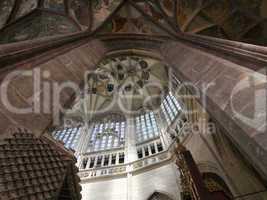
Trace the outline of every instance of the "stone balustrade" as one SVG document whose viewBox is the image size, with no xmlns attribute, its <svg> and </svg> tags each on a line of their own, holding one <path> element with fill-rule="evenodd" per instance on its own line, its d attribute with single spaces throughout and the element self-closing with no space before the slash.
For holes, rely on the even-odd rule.
<svg viewBox="0 0 267 200">
<path fill-rule="evenodd" d="M 168 149 L 159 153 L 140 159 L 131 163 L 121 164 L 110 166 L 95 168 L 80 170 L 79 175 L 82 181 L 84 181 L 92 179 L 100 178 L 112 176 L 120 176 L 127 175 L 127 173 L 132 173 L 137 171 L 142 170 L 148 167 L 155 166 L 171 160 L 174 158 L 174 149 L 176 148 L 176 144 L 177 143 L 173 142 Z"/>
</svg>

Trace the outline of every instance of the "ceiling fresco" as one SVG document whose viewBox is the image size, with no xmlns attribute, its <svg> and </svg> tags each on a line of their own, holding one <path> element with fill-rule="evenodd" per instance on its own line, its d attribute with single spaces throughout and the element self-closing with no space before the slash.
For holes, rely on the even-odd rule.
<svg viewBox="0 0 267 200">
<path fill-rule="evenodd" d="M 22 0 L 20 5 L 19 6 L 16 16 L 16 18 L 19 18 L 29 13 L 35 9 L 37 8 L 38 4 L 38 0 Z"/>
<path fill-rule="evenodd" d="M 35 37 L 19 37 L 15 40 L 11 37 L 6 35 L 12 34 L 10 31 L 21 29 L 28 29 L 18 31 L 24 34 L 29 29 L 26 24 L 30 21 L 34 22 L 39 20 L 29 19 L 38 16 L 34 13 L 47 12 L 55 18 L 62 18 L 65 25 L 67 20 L 70 27 L 68 31 L 56 31 L 55 34 L 61 34 L 78 31 L 72 27 L 77 26 L 79 31 L 95 32 L 102 34 L 113 33 L 132 33 L 136 34 L 167 35 L 173 35 L 178 34 L 179 29 L 184 32 L 209 36 L 245 42 L 262 45 L 267 45 L 267 0 L 169 0 L 23 0 L 19 1 L 11 0 L 2 0 L 0 3 L 0 38 L 11 38 L 11 40 L 5 40 L 1 39 L 1 43 L 15 42 Z M 46 34 L 37 34 L 36 37 L 40 37 Z M 20 24 L 25 22 L 25 26 Z"/>
<path fill-rule="evenodd" d="M 2 28 L 6 23 L 14 6 L 15 0 L 3 0 L 1 1 L 0 2 L 0 28 Z"/>
<path fill-rule="evenodd" d="M 177 21 L 182 31 L 186 32 L 199 34 L 222 38 L 239 41 L 242 41 L 257 44 L 267 45 L 266 26 L 267 0 L 240 0 L 236 1 L 224 0 L 204 0 L 200 1 L 192 0 L 179 0 L 177 6 L 178 6 L 177 17 Z"/>
<path fill-rule="evenodd" d="M 164 20 L 160 13 L 157 13 L 153 11 L 151 5 L 142 2 L 142 5 L 138 4 L 138 7 L 135 7 L 128 3 L 124 4 L 121 9 L 117 12 L 116 12 L 112 18 L 107 20 L 107 21 L 104 25 L 99 31 L 99 33 L 131 33 L 140 34 L 161 35 L 167 35 L 164 31 L 147 18 L 146 19 L 142 13 L 142 11 L 152 15 L 150 17 L 161 23 L 162 21 L 164 24 Z M 142 8 L 146 9 L 142 10 Z M 139 8 L 140 10 L 137 9 Z"/>
<path fill-rule="evenodd" d="M 148 15 L 152 21 L 156 22 L 163 27 L 169 31 L 173 31 L 176 32 L 176 29 L 173 30 L 172 26 L 171 25 L 173 24 L 169 24 L 168 14 L 166 16 L 163 8 L 162 9 L 160 4 L 155 3 L 155 1 L 142 1 L 140 2 L 136 2 L 138 8 L 139 7 L 143 12 L 143 14 Z M 162 0 L 161 2 L 163 2 Z M 163 4 L 161 5 L 163 6 Z"/>
<path fill-rule="evenodd" d="M 68 5 L 69 11 L 70 16 L 80 25 L 82 30 L 88 29 L 89 28 L 91 24 L 90 9 L 90 4 L 88 0 L 71 0 Z"/>
<path fill-rule="evenodd" d="M 159 1 L 160 5 L 160 6 L 165 14 L 171 18 L 174 18 L 175 17 L 175 13 L 176 7 L 175 9 L 176 2 L 172 0 L 162 0 L 164 1 Z"/>
<path fill-rule="evenodd" d="M 50 14 L 50 13 L 43 12 L 41 13 L 36 13 L 35 16 L 29 19 L 25 18 L 19 23 L 15 26 L 8 27 L 8 28 L 3 31 L 3 34 L 1 38 L 0 36 L 0 43 L 5 43 L 6 41 L 13 42 L 25 40 L 28 40 L 40 37 L 51 36 L 65 34 L 79 31 L 79 29 L 75 24 L 71 23 L 68 19 L 63 16 Z"/>
<path fill-rule="evenodd" d="M 108 0 L 93 0 L 92 3 L 93 22 L 92 29 L 95 29 L 101 25 L 115 10 L 122 2 L 122 0 L 112 0 L 114 1 Z"/>
</svg>

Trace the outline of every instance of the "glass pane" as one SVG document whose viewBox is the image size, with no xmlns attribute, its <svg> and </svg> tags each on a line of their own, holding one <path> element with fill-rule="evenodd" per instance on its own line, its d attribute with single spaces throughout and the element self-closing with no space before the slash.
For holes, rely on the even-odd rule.
<svg viewBox="0 0 267 200">
<path fill-rule="evenodd" d="M 108 150 L 114 148 L 123 147 L 124 145 L 125 131 L 125 126 L 126 122 L 117 122 L 113 121 L 115 122 L 108 122 L 104 124 L 103 123 L 94 125 L 94 129 L 92 130 L 92 134 L 90 139 L 91 143 L 89 144 L 94 146 L 93 151 L 100 150 Z M 93 137 L 95 133 L 96 137 Z M 90 150 L 89 146 L 88 149 Z"/>
</svg>

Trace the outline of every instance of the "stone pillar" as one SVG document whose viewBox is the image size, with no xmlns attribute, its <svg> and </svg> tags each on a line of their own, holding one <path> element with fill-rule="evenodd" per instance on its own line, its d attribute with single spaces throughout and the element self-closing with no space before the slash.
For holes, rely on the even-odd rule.
<svg viewBox="0 0 267 200">
<path fill-rule="evenodd" d="M 14 53 L 14 48 L 12 44 L 7 45 L 1 49 L 1 58 L 6 57 L 11 58 L 14 54 L 18 56 L 15 60 L 13 56 L 12 65 L 7 68 L 13 70 L 6 70 L 1 73 L 1 80 L 0 82 L 2 95 L 5 89 L 8 91 L 8 99 L 15 108 L 30 108 L 29 112 L 22 114 L 18 112 L 14 112 L 5 105 L 7 101 L 0 101 L 0 130 L 2 134 L 4 132 L 13 125 L 22 125 L 33 132 L 37 136 L 41 136 L 50 124 L 56 125 L 59 121 L 60 108 L 64 105 L 64 108 L 70 105 L 73 97 L 79 89 L 79 87 L 84 81 L 86 72 L 96 69 L 98 63 L 105 54 L 106 50 L 103 44 L 97 41 L 91 41 L 75 48 L 62 48 L 61 51 L 57 45 L 57 54 L 51 47 L 53 43 L 46 41 L 45 43 L 41 40 L 34 43 L 35 48 L 30 44 L 20 45 L 16 48 L 16 52 L 22 53 Z M 75 84 L 75 89 L 68 87 L 62 88 L 62 90 L 55 95 L 53 100 L 50 95 L 56 91 L 44 87 L 44 83 L 57 83 L 60 89 L 67 82 L 72 84 L 72 88 Z M 32 77 L 21 72 L 17 73 L 16 67 L 20 70 L 35 70 Z M 34 75 L 35 80 L 41 79 L 40 84 L 36 87 L 36 81 L 32 80 Z M 11 63 L 2 60 L 0 64 L 2 68 L 5 63 Z M 29 98 L 33 102 L 25 101 Z M 19 65 L 14 62 L 20 62 Z M 23 65 L 20 63 L 28 63 Z M 42 56 L 39 55 L 42 51 Z M 42 46 L 44 48 L 41 52 Z M 44 94 L 45 90 L 47 95 Z M 10 76 L 12 75 L 13 79 Z"/>
<path fill-rule="evenodd" d="M 77 147 L 76 150 L 75 155 L 78 161 L 79 167 L 81 163 L 83 158 L 82 154 L 85 153 L 86 153 L 88 146 L 90 142 L 90 137 L 92 132 L 93 126 L 94 125 L 89 126 L 88 123 L 85 123 L 85 124 L 81 129 L 82 132 L 80 138 L 79 137 L 79 142 Z"/>
<path fill-rule="evenodd" d="M 134 118 L 130 117 L 127 118 L 126 136 L 125 141 L 126 141 L 125 146 L 125 162 L 127 163 L 132 162 L 138 159 L 137 155 L 136 140 L 135 127 Z"/>
<path fill-rule="evenodd" d="M 162 116 L 163 112 L 162 114 L 161 111 L 159 113 L 155 113 L 155 116 L 156 120 L 159 130 L 160 138 L 162 142 L 163 147 L 164 149 L 168 148 L 172 141 L 168 133 L 167 134 L 167 129 L 168 125 L 165 123 L 168 123 L 164 120 L 164 116 Z"/>
<path fill-rule="evenodd" d="M 132 175 L 133 177 L 132 173 L 128 173 L 127 176 L 127 199 L 125 200 L 135 200 L 133 199 L 132 198 L 132 191 L 131 193 L 132 189 Z"/>
<path fill-rule="evenodd" d="M 199 102 L 221 126 L 225 128 L 229 137 L 237 147 L 243 155 L 267 181 L 267 117 L 267 82 L 266 75 L 262 74 L 230 61 L 214 55 L 201 50 L 188 45 L 183 44 L 180 42 L 173 42 L 165 45 L 162 49 L 162 53 L 168 63 L 173 69 L 176 75 L 183 83 L 191 83 L 190 92 L 196 94 L 196 98 Z"/>
<path fill-rule="evenodd" d="M 79 140 L 78 138 L 78 143 L 76 148 L 75 153 L 76 156 L 80 154 L 81 152 L 82 154 L 82 151 L 86 135 L 86 130 L 84 126 L 82 128 L 81 126 L 80 133 L 81 131 L 80 136 Z"/>
<path fill-rule="evenodd" d="M 126 140 L 125 147 L 125 163 L 129 163 L 137 160 L 138 158 L 137 154 L 136 141 L 135 125 L 134 118 L 130 116 L 128 116 L 127 119 L 126 135 L 125 142 Z M 132 171 L 132 166 L 128 165 L 127 168 L 127 200 L 132 200 Z"/>
<path fill-rule="evenodd" d="M 86 153 L 88 146 L 90 142 L 90 138 L 93 127 L 91 124 L 91 126 L 89 125 L 84 125 L 84 127 L 82 127 L 81 132 L 82 130 L 81 136 L 79 140 L 79 143 L 77 147 L 76 152 L 75 154 L 78 155 L 84 153 Z"/>
</svg>

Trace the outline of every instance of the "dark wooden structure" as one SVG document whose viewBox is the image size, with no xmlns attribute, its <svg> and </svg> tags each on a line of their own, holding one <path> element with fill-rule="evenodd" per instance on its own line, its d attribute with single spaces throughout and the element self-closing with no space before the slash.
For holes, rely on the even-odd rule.
<svg viewBox="0 0 267 200">
<path fill-rule="evenodd" d="M 179 145 L 177 149 L 177 161 L 176 163 L 180 171 L 181 175 L 181 180 L 183 192 L 181 197 L 185 200 L 215 200 L 213 199 L 220 200 L 230 200 L 231 198 L 220 188 L 213 188 L 212 191 L 207 188 L 206 184 L 205 184 L 201 174 L 190 152 L 191 151 L 186 150 L 183 146 Z"/>
</svg>

